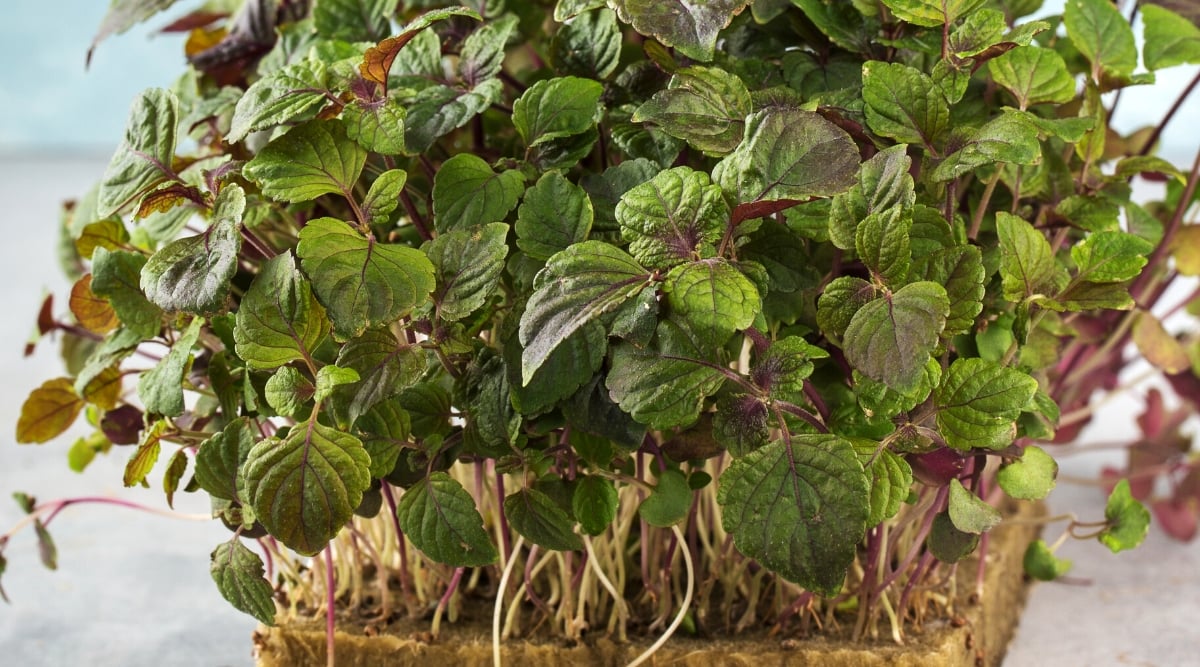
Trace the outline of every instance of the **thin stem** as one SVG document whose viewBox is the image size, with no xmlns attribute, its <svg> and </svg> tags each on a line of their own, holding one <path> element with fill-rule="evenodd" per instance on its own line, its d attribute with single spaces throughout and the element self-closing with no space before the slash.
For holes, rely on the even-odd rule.
<svg viewBox="0 0 1200 667">
<path fill-rule="evenodd" d="M 439 601 L 434 616 L 431 628 L 431 634 L 436 638 L 439 632 L 441 619 L 451 599 L 456 591 L 465 571 L 465 567 L 457 567 L 454 572 L 445 592 Z"/>
<path fill-rule="evenodd" d="M 335 650 L 335 578 L 331 542 L 325 549 L 326 591 L 326 631 L 327 667 L 336 667 Z"/>
<path fill-rule="evenodd" d="M 385 482 L 381 485 L 382 494 L 389 509 L 389 515 L 396 533 L 400 563 L 399 572 L 401 591 L 407 594 L 409 574 L 408 570 L 406 541 L 398 520 L 397 506 L 393 492 L 389 483 Z"/>
<path fill-rule="evenodd" d="M 418 210 L 408 193 L 402 190 L 399 196 L 401 203 L 418 234 L 425 241 L 432 240 L 433 237 L 428 228 L 423 217 Z"/>
<path fill-rule="evenodd" d="M 516 556 L 523 546 L 523 536 L 518 535 L 502 574 L 499 584 L 493 611 L 492 636 L 493 662 L 494 667 L 501 667 L 502 662 L 501 647 L 501 622 L 503 607 L 503 602 L 506 590 L 517 560 Z"/>
<path fill-rule="evenodd" d="M 974 213 L 970 227 L 968 231 L 968 238 L 972 241 L 976 240 L 985 214 L 989 209 L 990 200 L 1002 175 L 1002 171 L 998 165 L 993 175 L 987 182 L 983 193 Z"/>
<path fill-rule="evenodd" d="M 600 566 L 594 550 L 591 538 L 587 535 L 582 536 L 587 556 L 586 566 L 590 567 L 603 588 L 610 594 L 617 609 L 619 621 L 623 627 L 629 616 L 629 612 L 623 594 L 619 592 Z M 690 556 L 687 556 L 688 561 L 690 565 Z"/>
<path fill-rule="evenodd" d="M 684 598 L 678 613 L 672 622 L 654 644 L 630 663 L 628 667 L 637 667 L 651 658 L 671 637 L 687 615 L 692 601 L 695 585 L 695 576 L 694 567 L 691 556 L 686 547 L 679 550 L 683 556 L 687 578 L 687 585 Z M 672 529 L 678 542 L 684 542 L 684 537 L 678 525 L 673 525 Z"/>
<path fill-rule="evenodd" d="M 1157 247 L 1155 248 L 1148 261 L 1147 266 L 1134 282 L 1130 289 L 1131 296 L 1141 304 L 1142 298 L 1156 279 L 1153 269 L 1163 265 L 1166 255 L 1170 251 L 1172 242 L 1182 223 L 1200 181 L 1200 151 L 1197 151 L 1191 171 L 1183 193 Z M 1131 319 L 1133 315 L 1132 311 L 1125 319 Z"/>
<path fill-rule="evenodd" d="M 1161 136 L 1167 125 L 1173 118 L 1193 91 L 1200 83 L 1200 71 L 1196 75 L 1176 99 L 1139 151 L 1138 155 L 1144 156 L 1150 152 Z"/>
</svg>

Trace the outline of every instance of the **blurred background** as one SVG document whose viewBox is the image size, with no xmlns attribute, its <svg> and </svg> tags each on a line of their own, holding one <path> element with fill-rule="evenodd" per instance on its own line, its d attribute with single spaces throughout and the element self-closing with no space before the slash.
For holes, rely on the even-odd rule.
<svg viewBox="0 0 1200 667">
<path fill-rule="evenodd" d="M 130 101 L 143 88 L 170 85 L 183 70 L 182 36 L 155 34 L 168 21 L 201 3 L 183 0 L 158 19 L 98 46 L 89 69 L 84 66 L 87 50 L 109 4 L 103 0 L 4 0 L 0 12 L 0 201 L 7 243 L 0 244 L 0 293 L 6 308 L 0 337 L 0 487 L 0 533 L 21 519 L 22 512 L 7 496 L 21 490 L 45 500 L 65 496 L 121 497 L 165 510 L 157 471 L 152 489 L 124 489 L 121 484 L 127 449 L 96 459 L 82 476 L 67 469 L 66 451 L 81 429 L 42 446 L 16 446 L 13 434 L 22 401 L 34 387 L 62 373 L 54 340 L 44 340 L 31 358 L 21 357 L 44 293 L 56 295 L 56 312 L 64 312 L 69 285 L 60 277 L 55 257 L 60 202 L 78 196 L 100 177 L 121 136 Z M 229 535 L 219 523 L 182 521 L 110 506 L 88 505 L 69 508 L 50 526 L 60 552 L 57 572 L 42 569 L 31 530 L 22 531 L 4 551 L 9 563 L 2 584 L 13 602 L 0 608 L 0 664 L 30 666 L 252 665 L 250 637 L 256 621 L 231 608 L 219 595 L 208 574 L 208 552 Z M 1095 542 L 1067 544 L 1058 555 L 1075 559 L 1074 583 L 1037 585 L 1005 665 L 1194 665 L 1197 633 L 1193 623 L 1200 586 L 1200 544 L 1181 545 L 1152 527 L 1146 546 L 1114 557 Z M 1154 123 L 1197 72 L 1195 66 L 1160 71 L 1157 86 L 1127 90 L 1117 109 L 1113 125 L 1124 134 Z M 1187 103 L 1164 134 L 1160 155 L 1187 170 L 1200 143 L 1200 92 Z M 1132 396 L 1107 408 L 1082 439 L 1102 441 L 1133 437 L 1142 399 Z M 1104 502 L 1100 488 L 1063 482 L 1050 498 L 1051 511 L 1095 515 Z M 1119 451 L 1071 457 L 1063 462 L 1064 474 L 1091 478 Z M 176 510 L 205 515 L 207 502 L 180 493 Z M 1061 13 L 1062 1 L 1050 0 L 1041 13 Z M 1052 540 L 1060 529 L 1049 528 L 1046 536 Z M 1144 196 L 1156 193 L 1142 182 Z"/>
</svg>

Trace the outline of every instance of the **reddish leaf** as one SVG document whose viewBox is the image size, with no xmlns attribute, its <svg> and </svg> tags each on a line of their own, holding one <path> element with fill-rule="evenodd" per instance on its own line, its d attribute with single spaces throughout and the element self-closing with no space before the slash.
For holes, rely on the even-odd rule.
<svg viewBox="0 0 1200 667">
<path fill-rule="evenodd" d="M 1190 541 L 1196 537 L 1198 525 L 1197 506 L 1195 499 L 1180 500 L 1174 499 L 1156 501 L 1151 504 L 1151 508 L 1160 526 L 1171 537 L 1181 541 Z"/>
</svg>

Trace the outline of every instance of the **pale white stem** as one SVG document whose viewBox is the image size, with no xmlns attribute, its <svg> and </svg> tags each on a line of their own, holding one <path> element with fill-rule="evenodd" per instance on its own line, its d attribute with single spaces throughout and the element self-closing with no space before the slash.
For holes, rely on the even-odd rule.
<svg viewBox="0 0 1200 667">
<path fill-rule="evenodd" d="M 492 631 L 493 667 L 501 667 L 502 660 L 501 651 L 501 620 L 503 613 L 503 599 L 510 578 L 517 560 L 516 556 L 523 546 L 523 538 L 519 534 L 502 574 L 494 605 Z"/>
<path fill-rule="evenodd" d="M 671 528 L 675 534 L 684 561 L 687 577 L 687 586 L 684 598 L 678 613 L 673 621 L 655 643 L 628 665 L 628 667 L 637 667 L 651 658 L 671 637 L 685 618 L 691 604 L 695 585 L 695 575 L 691 556 L 686 544 L 685 537 L 677 524 Z"/>
</svg>

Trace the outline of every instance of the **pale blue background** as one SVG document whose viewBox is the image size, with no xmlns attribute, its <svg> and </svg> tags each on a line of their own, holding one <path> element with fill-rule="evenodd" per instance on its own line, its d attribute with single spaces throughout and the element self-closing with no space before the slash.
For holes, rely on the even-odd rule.
<svg viewBox="0 0 1200 667">
<path fill-rule="evenodd" d="M 162 16 L 125 34 L 109 38 L 97 48 L 89 70 L 85 68 L 86 52 L 108 6 L 107 0 L 0 0 L 0 152 L 11 154 L 36 151 L 110 153 L 119 141 L 131 101 L 142 88 L 171 85 L 184 69 L 183 44 L 184 34 L 155 35 L 156 30 L 198 3 L 182 1 Z"/>
</svg>

